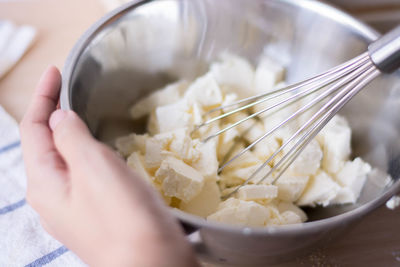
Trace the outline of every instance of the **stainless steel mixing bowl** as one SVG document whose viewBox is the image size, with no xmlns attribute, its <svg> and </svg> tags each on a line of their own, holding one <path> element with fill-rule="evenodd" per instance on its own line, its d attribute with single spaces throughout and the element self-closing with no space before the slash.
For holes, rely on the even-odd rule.
<svg viewBox="0 0 400 267">
<path fill-rule="evenodd" d="M 117 136 L 133 131 L 139 132 L 144 130 L 142 124 L 130 122 L 128 108 L 137 100 L 169 82 L 182 78 L 191 79 L 205 72 L 209 63 L 225 50 L 245 57 L 255 64 L 262 53 L 267 54 L 287 67 L 287 77 L 289 82 L 308 77 L 353 57 L 365 50 L 368 43 L 379 35 L 372 29 L 342 12 L 317 1 L 299 0 L 165 0 L 161 1 L 134 1 L 108 14 L 87 31 L 72 50 L 63 70 L 63 82 L 61 96 L 61 108 L 74 110 L 86 121 L 95 137 L 108 143 Z M 205 259 L 230 265 L 239 264 L 247 266 L 287 260 L 314 247 L 327 244 L 351 225 L 382 204 L 400 188 L 400 119 L 397 118 L 400 110 L 400 86 L 398 75 L 394 74 L 375 81 L 346 106 L 342 113 L 349 119 L 353 132 L 354 155 L 362 156 L 374 166 L 390 173 L 394 181 L 386 186 L 383 182 L 370 177 L 357 204 L 307 210 L 311 221 L 304 224 L 260 229 L 240 228 L 208 222 L 202 219 L 176 210 L 172 211 L 187 227 L 196 231 L 189 236 L 199 255 Z"/>
</svg>

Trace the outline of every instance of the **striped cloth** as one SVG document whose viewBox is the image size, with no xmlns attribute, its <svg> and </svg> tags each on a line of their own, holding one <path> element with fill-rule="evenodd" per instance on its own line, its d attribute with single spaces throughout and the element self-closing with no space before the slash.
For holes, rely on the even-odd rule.
<svg viewBox="0 0 400 267">
<path fill-rule="evenodd" d="M 38 214 L 25 202 L 26 180 L 21 150 L 18 127 L 17 123 L 0 107 L 0 267 L 12 267 L 27 266 L 32 267 L 45 266 L 66 266 L 71 267 L 86 266 L 78 257 L 44 231 L 40 224 Z"/>
</svg>

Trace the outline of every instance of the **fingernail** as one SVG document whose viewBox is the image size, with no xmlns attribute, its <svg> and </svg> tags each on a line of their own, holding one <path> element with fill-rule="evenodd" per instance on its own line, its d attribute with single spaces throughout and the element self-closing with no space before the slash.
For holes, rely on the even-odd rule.
<svg viewBox="0 0 400 267">
<path fill-rule="evenodd" d="M 50 116 L 49 124 L 50 128 L 54 131 L 54 130 L 59 123 L 67 116 L 67 111 L 66 111 L 59 109 L 52 113 L 51 118 Z"/>
</svg>

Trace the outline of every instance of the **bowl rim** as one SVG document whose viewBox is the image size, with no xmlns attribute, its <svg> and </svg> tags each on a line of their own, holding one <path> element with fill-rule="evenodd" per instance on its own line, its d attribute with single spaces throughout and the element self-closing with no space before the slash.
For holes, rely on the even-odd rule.
<svg viewBox="0 0 400 267">
<path fill-rule="evenodd" d="M 197 229 L 205 229 L 247 235 L 266 235 L 270 236 L 289 235 L 296 233 L 300 230 L 305 233 L 315 231 L 315 229 L 328 228 L 343 223 L 349 223 L 363 216 L 377 208 L 387 201 L 391 197 L 400 191 L 400 180 L 398 180 L 381 196 L 354 209 L 335 216 L 315 221 L 292 225 L 272 226 L 256 228 L 252 227 L 235 226 L 218 222 L 208 221 L 201 217 L 187 213 L 177 209 L 169 209 L 172 214 L 183 222 L 188 223 Z M 115 22 L 131 10 L 151 2 L 160 1 L 158 0 L 134 0 L 108 13 L 101 18 L 90 27 L 86 31 L 78 40 L 70 52 L 65 62 L 62 74 L 62 84 L 60 96 L 60 105 L 63 110 L 72 110 L 69 88 L 71 80 L 73 76 L 76 64 L 90 42 L 103 29 L 111 23 Z M 276 2 L 285 2 L 292 5 L 307 9 L 320 14 L 338 23 L 346 25 L 353 28 L 354 32 L 371 42 L 381 36 L 376 30 L 338 8 L 324 2 L 304 0 L 269 0 Z"/>
</svg>

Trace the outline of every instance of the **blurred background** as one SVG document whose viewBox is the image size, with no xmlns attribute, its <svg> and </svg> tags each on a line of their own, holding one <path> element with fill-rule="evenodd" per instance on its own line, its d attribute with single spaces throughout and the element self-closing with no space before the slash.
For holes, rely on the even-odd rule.
<svg viewBox="0 0 400 267">
<path fill-rule="evenodd" d="M 0 0 L 0 20 L 10 20 L 17 25 L 27 24 L 36 28 L 37 33 L 35 42 L 19 63 L 0 80 L 0 103 L 13 117 L 19 121 L 25 111 L 33 87 L 41 73 L 49 64 L 54 64 L 61 69 L 70 49 L 82 33 L 93 23 L 108 11 L 115 8 L 129 0 L 87 0 L 83 1 L 75 0 Z M 400 23 L 400 0 L 330 0 L 325 1 L 351 13 L 383 32 Z"/>
<path fill-rule="evenodd" d="M 400 0 L 331 0 L 329 1 L 324 1 L 330 3 L 352 14 L 375 28 L 382 33 L 387 31 L 400 23 Z"/>
</svg>

